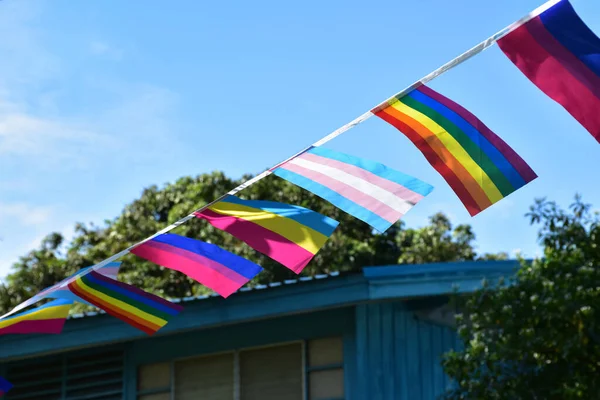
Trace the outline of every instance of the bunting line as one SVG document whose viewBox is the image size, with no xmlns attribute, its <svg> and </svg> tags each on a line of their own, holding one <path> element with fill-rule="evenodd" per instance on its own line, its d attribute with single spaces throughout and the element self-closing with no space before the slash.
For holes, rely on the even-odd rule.
<svg viewBox="0 0 600 400">
<path fill-rule="evenodd" d="M 459 65 L 493 45 L 500 39 L 537 16 L 559 2 L 561 0 L 549 0 L 525 16 L 504 28 L 465 52 L 440 67 L 396 94 L 390 97 L 373 108 L 293 155 L 236 187 L 209 203 L 193 211 L 181 219 L 157 232 L 153 235 L 139 242 L 104 260 L 91 268 L 95 271 L 131 252 L 136 247 L 172 230 L 193 218 L 198 214 L 229 196 L 233 196 L 257 182 L 272 174 L 276 168 L 316 147 L 321 146 L 374 116 L 376 111 L 382 107 L 386 107 L 393 98 L 400 98 L 406 95 L 416 88 L 432 80 Z M 1 316 L 0 320 L 15 312 L 11 311 Z"/>
</svg>

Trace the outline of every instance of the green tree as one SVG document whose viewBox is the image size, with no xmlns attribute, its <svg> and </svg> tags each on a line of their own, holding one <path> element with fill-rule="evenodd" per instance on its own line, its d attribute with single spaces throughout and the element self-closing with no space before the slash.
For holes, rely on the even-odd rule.
<svg viewBox="0 0 600 400">
<path fill-rule="evenodd" d="M 514 276 L 496 287 L 488 285 L 468 298 L 458 319 L 458 331 L 465 344 L 465 349 L 448 353 L 443 362 L 445 370 L 455 382 L 456 387 L 445 395 L 447 399 L 594 399 L 600 398 L 600 288 L 600 217 L 576 195 L 574 203 L 566 210 L 561 209 L 556 203 L 542 199 L 536 201 L 528 214 L 531 223 L 540 225 L 539 240 L 544 249 L 544 258 L 531 263 L 522 262 L 522 266 Z"/>
<path fill-rule="evenodd" d="M 152 186 L 144 190 L 139 198 L 126 206 L 120 215 L 100 226 L 78 223 L 75 227 L 75 236 L 71 243 L 66 243 L 61 235 L 54 233 L 48 236 L 40 247 L 21 258 L 14 266 L 5 286 L 0 288 L 0 308 L 6 310 L 25 300 L 46 287 L 85 267 L 99 262 L 159 230 L 230 190 L 248 177 L 237 180 L 229 178 L 219 171 L 194 177 L 184 177 L 161 188 Z M 473 245 L 475 236 L 469 226 L 461 225 L 454 228 L 443 214 L 437 214 L 431 217 L 429 226 L 417 229 L 405 229 L 401 222 L 382 234 L 374 234 L 369 226 L 310 193 L 271 175 L 241 192 L 240 197 L 252 199 L 265 199 L 303 206 L 336 219 L 340 224 L 335 233 L 302 274 L 357 270 L 364 266 L 466 260 L 477 258 Z M 132 255 L 124 256 L 119 279 L 165 297 L 175 298 L 206 293 L 207 289 L 178 272 L 163 268 Z M 265 270 L 249 284 L 266 283 L 296 277 L 293 272 L 253 250 L 233 237 L 214 228 L 205 221 L 194 219 L 175 229 L 175 233 L 213 243 L 262 265 Z"/>
</svg>

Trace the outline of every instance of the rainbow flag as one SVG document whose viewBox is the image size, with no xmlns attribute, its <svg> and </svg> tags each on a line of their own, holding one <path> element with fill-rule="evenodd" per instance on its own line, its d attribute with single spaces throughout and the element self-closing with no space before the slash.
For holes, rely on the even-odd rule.
<svg viewBox="0 0 600 400">
<path fill-rule="evenodd" d="M 58 299 L 28 311 L 0 320 L 0 335 L 7 334 L 27 334 L 32 333 L 57 334 L 61 332 L 73 302 L 65 299 Z"/>
<path fill-rule="evenodd" d="M 69 283 L 68 287 L 77 296 L 103 310 L 107 313 L 151 335 L 164 326 L 172 316 L 178 315 L 183 309 L 180 305 L 175 304 L 130 285 L 112 279 L 102 275 L 94 270 Z"/>
<path fill-rule="evenodd" d="M 406 96 L 389 101 L 386 105 L 376 108 L 372 112 L 404 133 L 423 154 L 430 163 L 445 179 L 466 207 L 472 217 L 536 178 L 536 174 L 518 154 L 475 116 L 456 103 L 422 84 Z"/>
<path fill-rule="evenodd" d="M 13 385 L 5 379 L 2 377 L 0 377 L 0 396 L 2 396 L 12 389 Z"/>
<path fill-rule="evenodd" d="M 274 174 L 323 198 L 342 210 L 367 223 L 377 230 L 383 232 L 396 222 L 417 203 L 433 190 L 432 186 L 415 178 L 389 168 L 382 164 L 320 147 L 316 147 L 280 165 L 274 170 Z"/>
<path fill-rule="evenodd" d="M 261 201 L 243 200 L 233 196 L 229 196 L 203 211 L 194 214 L 199 218 L 205 219 L 217 228 L 229 233 L 258 251 L 281 263 L 296 273 L 300 273 L 327 241 L 338 225 L 337 221 L 306 208 L 269 201 Z"/>
<path fill-rule="evenodd" d="M 563 0 L 499 40 L 498 45 L 505 54 L 519 69 L 522 73 L 547 95 L 561 105 L 600 142 L 600 39 L 584 23 L 567 0 Z"/>
<path fill-rule="evenodd" d="M 131 253 L 167 268 L 181 272 L 218 293 L 223 297 L 227 297 L 236 291 L 259 273 L 263 268 L 241 257 L 222 249 L 218 246 L 174 234 L 167 233 L 158 236 L 132 249 Z"/>
</svg>

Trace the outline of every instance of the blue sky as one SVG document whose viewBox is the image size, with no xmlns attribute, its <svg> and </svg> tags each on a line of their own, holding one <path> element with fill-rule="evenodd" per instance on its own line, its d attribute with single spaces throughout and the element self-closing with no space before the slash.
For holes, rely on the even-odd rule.
<svg viewBox="0 0 600 400">
<path fill-rule="evenodd" d="M 222 169 L 235 178 L 246 172 L 260 172 L 349 121 L 541 4 L 539 0 L 394 1 L 374 7 L 372 2 L 347 0 L 288 2 L 274 1 L 228 2 L 112 0 L 94 1 L 50 0 L 0 1 L 0 185 L 0 277 L 7 274 L 11 264 L 53 230 L 70 236 L 75 221 L 99 223 L 116 215 L 149 184 L 163 184 L 182 176 Z M 595 184 L 600 145 L 568 114 L 525 79 L 495 46 L 478 56 L 432 82 L 431 86 L 469 109 L 506 140 L 536 171 L 540 178 L 472 219 L 453 192 L 406 138 L 375 117 L 328 144 L 330 148 L 379 161 L 435 185 L 435 191 L 404 218 L 410 226 L 422 226 L 433 212 L 444 211 L 456 223 L 472 223 L 480 252 L 504 251 L 534 256 L 539 252 L 535 231 L 523 216 L 535 197 L 548 196 L 566 206 L 577 191 L 596 206 L 600 206 L 600 187 Z M 600 3 L 592 0 L 573 0 L 574 7 L 593 30 L 600 32 Z"/>
</svg>

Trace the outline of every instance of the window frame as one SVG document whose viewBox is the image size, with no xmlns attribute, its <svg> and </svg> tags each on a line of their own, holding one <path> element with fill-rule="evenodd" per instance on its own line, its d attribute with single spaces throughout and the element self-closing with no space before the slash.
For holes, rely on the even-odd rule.
<svg viewBox="0 0 600 400">
<path fill-rule="evenodd" d="M 170 400 L 175 400 L 175 364 L 178 362 L 197 358 L 228 354 L 233 354 L 233 400 L 241 400 L 241 386 L 240 353 L 247 351 L 251 351 L 296 344 L 300 344 L 301 350 L 301 363 L 299 366 L 301 374 L 302 390 L 302 400 L 310 400 L 309 396 L 310 372 L 341 369 L 343 372 L 344 380 L 343 384 L 345 390 L 346 374 L 345 361 L 346 347 L 344 335 L 332 335 L 330 336 L 318 337 L 309 339 L 286 341 L 222 351 L 175 358 L 164 362 L 169 364 L 170 378 L 170 387 L 164 387 L 145 390 L 141 391 L 136 388 L 135 395 L 137 400 L 142 396 L 147 395 L 165 393 L 169 393 Z M 340 340 L 342 344 L 343 357 L 341 362 L 321 366 L 309 367 L 308 351 L 309 353 L 309 342 L 313 340 L 325 339 L 326 338 L 335 338 Z M 344 397 L 325 399 L 317 399 L 320 400 L 345 400 L 346 394 Z M 136 365 L 136 376 L 139 372 L 139 368 L 143 365 Z"/>
</svg>

